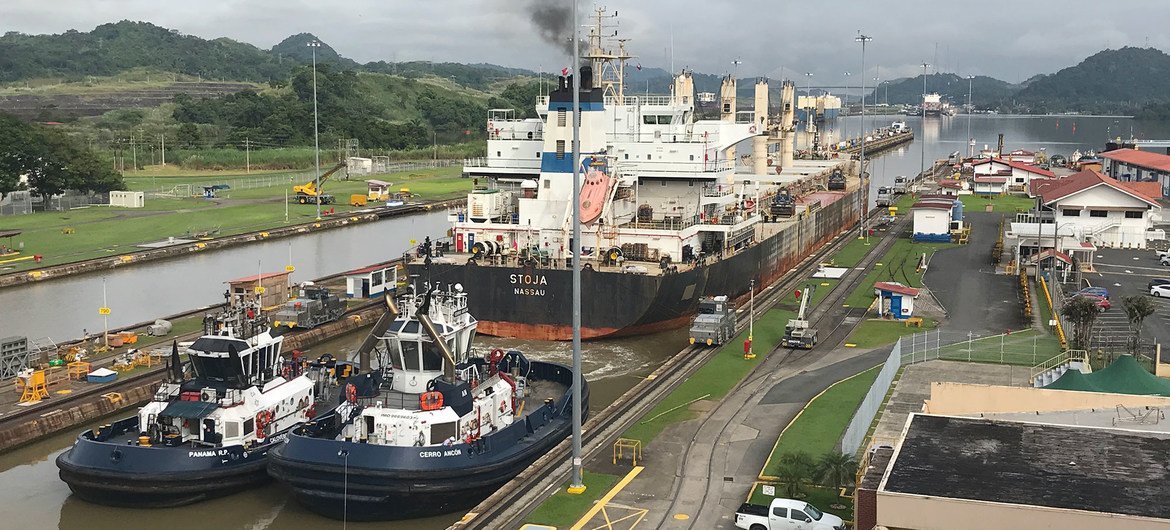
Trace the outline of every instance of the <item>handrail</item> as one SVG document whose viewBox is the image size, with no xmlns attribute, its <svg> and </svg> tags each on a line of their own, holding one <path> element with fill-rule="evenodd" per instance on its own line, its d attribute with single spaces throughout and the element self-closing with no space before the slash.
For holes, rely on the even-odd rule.
<svg viewBox="0 0 1170 530">
<path fill-rule="evenodd" d="M 1062 349 L 1066 349 L 1068 345 L 1061 321 L 1052 301 L 1045 277 L 1041 276 L 1040 279 L 1046 301 L 1056 326 L 1057 336 Z"/>
</svg>

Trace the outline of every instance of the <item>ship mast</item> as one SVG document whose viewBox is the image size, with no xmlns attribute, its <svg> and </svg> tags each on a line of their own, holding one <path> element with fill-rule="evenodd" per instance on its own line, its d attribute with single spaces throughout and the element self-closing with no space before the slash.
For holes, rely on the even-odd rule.
<svg viewBox="0 0 1170 530">
<path fill-rule="evenodd" d="M 593 86 L 602 88 L 604 97 L 624 98 L 624 80 L 626 61 L 635 57 L 626 52 L 625 45 L 630 39 L 618 39 L 617 11 L 607 16 L 605 7 L 599 7 L 594 10 L 593 17 L 595 21 L 589 31 L 589 47 L 586 58 L 590 60 L 593 71 Z M 616 40 L 618 44 L 616 52 L 606 48 L 606 40 Z"/>
</svg>

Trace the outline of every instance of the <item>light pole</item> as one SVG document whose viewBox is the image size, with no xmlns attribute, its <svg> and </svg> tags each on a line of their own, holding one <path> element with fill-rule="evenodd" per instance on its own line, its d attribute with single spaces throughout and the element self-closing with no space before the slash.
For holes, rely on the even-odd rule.
<svg viewBox="0 0 1170 530">
<path fill-rule="evenodd" d="M 581 255 L 580 196 L 581 188 L 580 177 L 580 114 L 581 110 L 580 97 L 580 66 L 578 30 L 578 2 L 574 0 L 572 14 L 572 68 L 577 69 L 572 76 L 573 105 L 572 122 L 573 211 L 572 270 L 572 364 L 573 373 L 572 392 L 572 470 L 568 493 L 582 494 L 586 489 L 582 479 L 582 401 L 581 302 L 581 274 L 580 259 Z"/>
<path fill-rule="evenodd" d="M 849 79 L 851 72 L 844 72 L 845 80 L 845 108 L 848 109 L 848 101 Z M 844 139 L 848 139 L 847 119 L 842 118 L 843 126 L 843 134 Z"/>
<path fill-rule="evenodd" d="M 968 158 L 972 158 L 973 154 L 974 141 L 971 135 L 971 121 L 973 112 L 972 97 L 973 80 L 974 76 L 972 75 L 967 76 L 969 83 L 969 89 L 967 107 L 968 118 L 967 121 L 968 149 Z"/>
<path fill-rule="evenodd" d="M 756 358 L 753 350 L 754 324 L 754 288 L 755 280 L 754 278 L 750 280 L 749 299 L 749 330 L 748 343 L 749 347 L 747 352 L 745 352 L 745 357 L 748 359 Z"/>
<path fill-rule="evenodd" d="M 865 86 L 864 79 L 866 43 L 873 40 L 872 38 L 863 34 L 859 31 L 854 40 L 861 43 L 861 128 L 860 169 L 861 184 L 864 188 L 862 204 L 861 228 L 868 244 L 868 230 L 866 224 L 868 213 L 868 192 L 869 182 L 867 177 L 866 164 L 865 143 L 867 132 L 865 120 Z"/>
<path fill-rule="evenodd" d="M 313 94 L 314 126 L 315 160 L 315 167 L 316 171 L 315 186 L 316 219 L 321 221 L 321 194 L 319 146 L 318 114 L 317 103 L 316 69 L 315 52 L 317 48 L 321 46 L 321 42 L 314 39 L 307 44 L 312 50 L 312 72 Z"/>
<path fill-rule="evenodd" d="M 920 171 L 919 178 L 925 178 L 925 151 L 926 147 L 925 130 L 926 111 L 925 106 L 925 101 L 927 86 L 927 70 L 931 65 L 925 62 L 921 65 L 923 68 L 923 90 L 921 103 L 922 111 L 921 117 L 922 121 L 921 127 L 922 141 L 920 161 Z"/>
<path fill-rule="evenodd" d="M 806 72 L 804 75 L 806 76 L 806 104 L 805 108 L 806 114 L 805 118 L 806 124 L 806 133 L 811 133 L 812 129 L 812 110 L 808 105 L 815 105 L 812 99 L 811 92 L 811 78 L 814 74 L 810 72 Z M 807 147 L 811 148 L 811 136 L 808 140 L 809 143 Z"/>
</svg>

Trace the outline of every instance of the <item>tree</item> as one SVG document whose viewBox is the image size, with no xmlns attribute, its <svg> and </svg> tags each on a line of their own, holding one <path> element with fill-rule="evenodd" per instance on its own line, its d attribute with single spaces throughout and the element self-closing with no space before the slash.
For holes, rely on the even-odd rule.
<svg viewBox="0 0 1170 530">
<path fill-rule="evenodd" d="M 176 134 L 178 146 L 184 148 L 193 148 L 197 147 L 201 139 L 200 133 L 196 125 L 188 122 L 180 125 Z"/>
<path fill-rule="evenodd" d="M 803 495 L 805 482 L 807 482 L 814 471 L 815 465 L 814 461 L 810 455 L 803 451 L 780 454 L 780 467 L 778 471 L 778 478 L 782 481 L 785 494 L 790 498 L 797 498 Z"/>
<path fill-rule="evenodd" d="M 1153 303 L 1145 296 L 1139 295 L 1123 297 L 1122 304 L 1124 309 L 1130 326 L 1130 346 L 1129 350 L 1132 354 L 1136 354 L 1140 343 L 1143 323 L 1145 318 L 1154 313 L 1156 309 Z"/>
<path fill-rule="evenodd" d="M 1087 350 L 1092 327 L 1101 310 L 1093 300 L 1087 297 L 1077 296 L 1065 300 L 1060 312 L 1073 327 L 1072 348 L 1083 350 Z"/>
<path fill-rule="evenodd" d="M 838 493 L 838 499 L 840 499 L 840 489 L 854 480 L 858 469 L 858 463 L 852 455 L 836 452 L 830 452 L 821 455 L 816 464 L 814 471 L 814 476 L 823 485 L 831 487 Z"/>
</svg>

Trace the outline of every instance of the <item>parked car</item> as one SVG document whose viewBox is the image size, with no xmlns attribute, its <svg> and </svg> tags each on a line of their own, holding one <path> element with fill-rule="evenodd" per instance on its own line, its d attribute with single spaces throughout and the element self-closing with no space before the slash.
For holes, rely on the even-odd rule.
<svg viewBox="0 0 1170 530">
<path fill-rule="evenodd" d="M 1074 298 L 1079 297 L 1086 298 L 1092 300 L 1102 312 L 1109 310 L 1111 307 L 1111 302 L 1106 298 L 1100 295 L 1085 293 L 1079 293 L 1073 296 Z"/>
<path fill-rule="evenodd" d="M 1106 299 L 1110 298 L 1109 292 L 1106 288 L 1102 287 L 1087 287 L 1076 292 L 1074 295 L 1087 294 L 1092 295 L 1099 296 Z"/>
<path fill-rule="evenodd" d="M 1159 285 L 1155 285 L 1151 286 L 1149 290 L 1149 294 L 1156 297 L 1170 297 L 1170 284 L 1163 284 Z"/>
<path fill-rule="evenodd" d="M 746 503 L 740 506 L 735 515 L 735 527 L 745 530 L 844 530 L 845 526 L 841 518 L 831 514 L 826 514 L 807 502 L 793 499 L 774 498 L 768 506 Z"/>
<path fill-rule="evenodd" d="M 1170 255 L 1161 255 L 1159 260 L 1162 265 L 1166 266 L 1170 266 Z"/>
<path fill-rule="evenodd" d="M 1170 279 L 1154 279 L 1149 281 L 1147 285 L 1147 289 L 1153 289 L 1153 287 L 1160 285 L 1170 285 Z"/>
</svg>

